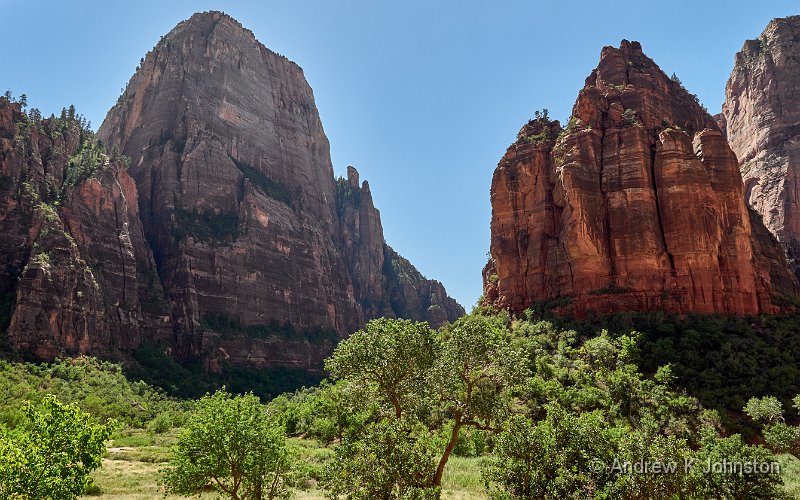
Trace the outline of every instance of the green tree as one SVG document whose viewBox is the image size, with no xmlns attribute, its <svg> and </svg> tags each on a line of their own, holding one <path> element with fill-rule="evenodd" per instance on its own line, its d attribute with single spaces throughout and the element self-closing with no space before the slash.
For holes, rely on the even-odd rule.
<svg viewBox="0 0 800 500">
<path fill-rule="evenodd" d="M 256 500 L 289 497 L 285 482 L 290 471 L 291 457 L 285 443 L 282 426 L 270 419 L 259 399 L 255 395 L 232 396 L 223 390 L 201 398 L 185 429 L 180 435 L 170 458 L 169 466 L 163 471 L 166 491 L 178 494 L 197 494 L 209 486 L 226 497 L 236 500 Z"/>
<path fill-rule="evenodd" d="M 759 422 L 773 423 L 779 421 L 783 421 L 783 410 L 781 402 L 775 396 L 769 396 L 761 398 L 753 397 L 748 402 L 744 410 L 754 421 Z"/>
<path fill-rule="evenodd" d="M 430 485 L 436 465 L 436 447 L 428 428 L 412 418 L 396 419 L 389 418 L 368 425 L 357 439 L 346 438 L 336 449 L 335 458 L 326 469 L 324 483 L 328 497 L 333 499 L 344 498 L 355 500 L 434 500 L 440 497 L 440 487 Z"/>
<path fill-rule="evenodd" d="M 495 431 L 494 424 L 503 420 L 512 400 L 513 387 L 525 378 L 524 360 L 505 324 L 505 317 L 474 314 L 461 319 L 435 333 L 424 323 L 388 319 L 372 320 L 365 330 L 358 332 L 340 344 L 325 364 L 332 374 L 353 385 L 369 385 L 390 408 L 394 419 L 415 419 L 425 424 L 432 435 L 444 428 L 447 434 L 437 464 L 427 482 L 433 488 L 441 487 L 445 467 L 457 444 L 462 428 L 469 427 Z M 382 477 L 389 472 L 381 471 L 378 475 Z"/>
<path fill-rule="evenodd" d="M 101 459 L 106 450 L 104 445 L 116 424 L 112 420 L 104 424 L 93 423 L 89 416 L 73 405 L 62 404 L 53 396 L 46 396 L 38 407 L 28 402 L 24 407 L 24 420 L 21 426 L 13 430 L 0 428 L 0 498 L 24 498 L 28 500 L 47 499 L 76 499 L 92 483 L 89 474 L 101 466 Z"/>
<path fill-rule="evenodd" d="M 444 469 L 457 443 L 462 427 L 469 427 L 494 431 L 496 422 L 505 418 L 512 401 L 513 389 L 525 379 L 524 360 L 521 352 L 513 342 L 510 333 L 501 318 L 481 315 L 469 315 L 461 318 L 452 325 L 442 329 L 442 349 L 431 377 L 432 385 L 438 389 L 439 398 L 436 410 L 452 422 L 450 435 L 437 467 L 433 482 L 437 486 L 441 485 Z"/>
<path fill-rule="evenodd" d="M 347 380 L 355 384 L 363 384 L 373 387 L 381 398 L 392 407 L 395 417 L 399 418 L 426 399 L 424 392 L 427 386 L 425 379 L 434 363 L 439 351 L 438 339 L 435 331 L 431 330 L 427 323 L 382 318 L 369 321 L 364 330 L 360 330 L 341 343 L 325 363 L 326 368 L 333 376 Z"/>
<path fill-rule="evenodd" d="M 786 424 L 783 415 L 783 405 L 775 396 L 767 396 L 762 398 L 752 397 L 743 410 L 757 423 L 763 424 L 762 434 L 768 446 L 776 452 L 788 452 L 800 456 L 800 427 Z M 796 396 L 793 401 L 795 407 L 800 406 L 800 396 Z"/>
<path fill-rule="evenodd" d="M 699 477 L 699 486 L 697 490 L 697 498 L 747 499 L 774 499 L 783 497 L 781 489 L 783 483 L 778 466 L 770 468 L 769 464 L 776 464 L 776 457 L 767 449 L 761 446 L 748 446 L 739 434 L 728 437 L 720 437 L 710 429 L 705 429 L 702 433 L 701 447 L 696 454 L 697 463 L 693 470 Z M 739 472 L 732 468 L 739 464 L 751 464 L 756 467 L 766 466 L 763 470 L 757 469 L 755 473 Z M 722 467 L 721 471 L 706 470 L 708 464 Z"/>
</svg>

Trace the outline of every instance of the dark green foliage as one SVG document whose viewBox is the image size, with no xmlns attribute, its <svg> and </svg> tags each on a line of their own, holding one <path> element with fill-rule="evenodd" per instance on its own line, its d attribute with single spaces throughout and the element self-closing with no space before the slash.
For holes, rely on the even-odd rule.
<svg viewBox="0 0 800 500">
<path fill-rule="evenodd" d="M 65 403 L 74 403 L 83 411 L 102 421 L 114 419 L 126 425 L 143 428 L 159 414 L 173 415 L 175 425 L 180 425 L 182 413 L 191 406 L 176 402 L 142 381 L 134 382 L 127 379 L 119 365 L 90 358 L 77 358 L 58 361 L 51 364 L 13 363 L 0 360 L 0 391 L 5 397 L 0 400 L 0 423 L 13 428 L 22 421 L 20 401 L 40 402 L 48 394 L 52 394 Z"/>
<path fill-rule="evenodd" d="M 126 373 L 133 378 L 140 378 L 146 382 L 162 389 L 172 396 L 184 398 L 196 398 L 224 386 L 234 393 L 241 394 L 252 392 L 262 398 L 268 399 L 283 393 L 295 391 L 301 387 L 316 385 L 324 378 L 324 374 L 303 369 L 283 368 L 255 369 L 227 363 L 223 365 L 223 374 L 206 373 L 198 362 L 179 363 L 165 353 L 163 347 L 148 343 L 142 343 L 134 354 L 135 362 L 126 367 Z"/>
<path fill-rule="evenodd" d="M 360 206 L 361 200 L 360 198 L 361 192 L 359 188 L 355 188 L 350 185 L 348 180 L 342 177 L 336 178 L 336 198 L 337 210 L 340 216 L 344 213 L 345 207 L 350 206 L 357 208 Z"/>
<path fill-rule="evenodd" d="M 222 245 L 228 244 L 236 240 L 239 235 L 239 220 L 238 213 L 216 213 L 212 210 L 199 212 L 175 206 L 176 224 L 173 235 L 179 240 L 184 240 L 188 235 L 207 243 Z"/>
<path fill-rule="evenodd" d="M 7 288 L 0 290 L 0 344 L 6 339 L 6 331 L 9 325 L 15 307 L 16 297 L 16 291 L 9 285 Z M 4 350 L 0 346 L 0 351 Z"/>
<path fill-rule="evenodd" d="M 200 323 L 207 328 L 221 334 L 225 338 L 234 338 L 242 336 L 261 339 L 276 338 L 293 341 L 306 341 L 313 344 L 328 343 L 335 344 L 339 339 L 338 334 L 333 330 L 321 328 L 314 328 L 299 330 L 287 322 L 282 323 L 274 319 L 267 324 L 251 325 L 243 325 L 235 318 L 222 314 L 206 314 Z"/>
<path fill-rule="evenodd" d="M 295 208 L 291 194 L 288 188 L 283 184 L 267 176 L 248 164 L 231 157 L 230 158 L 241 172 L 248 179 L 267 196 L 283 203 L 291 208 Z"/>
<path fill-rule="evenodd" d="M 211 377 L 218 385 L 227 387 L 231 392 L 241 394 L 247 392 L 252 392 L 264 399 L 271 399 L 281 394 L 294 391 L 301 387 L 311 387 L 319 383 L 324 377 L 323 373 L 301 368 L 290 368 L 280 367 L 261 369 L 255 369 L 233 364 L 223 364 L 223 375 Z"/>
<path fill-rule="evenodd" d="M 388 277 L 390 281 L 398 284 L 407 283 L 415 284 L 425 280 L 425 278 L 411 263 L 388 246 L 384 246 L 384 255 L 383 274 Z M 400 314 L 401 317 L 408 315 Z"/>
<path fill-rule="evenodd" d="M 0 173 L 0 192 L 5 192 L 9 190 L 14 184 L 14 179 L 11 177 Z"/>
<path fill-rule="evenodd" d="M 162 346 L 147 342 L 142 342 L 134 352 L 133 361 L 125 367 L 125 372 L 129 378 L 140 379 L 167 392 L 170 396 L 182 398 L 196 398 L 221 386 L 221 383 L 215 384 L 203 371 L 199 364 L 191 364 L 181 365 L 168 355 Z"/>
<path fill-rule="evenodd" d="M 101 167 L 107 163 L 107 157 L 103 149 L 96 144 L 90 141 L 86 141 L 81 146 L 77 153 L 71 157 L 64 172 L 64 181 L 63 185 L 64 189 L 68 189 L 82 183 L 94 175 Z"/>
<path fill-rule="evenodd" d="M 548 142 L 552 140 L 553 138 L 551 131 L 549 127 L 544 127 L 540 133 L 524 136 L 523 139 L 528 143 L 534 145 L 543 144 Z"/>
<path fill-rule="evenodd" d="M 697 401 L 674 389 L 674 377 L 669 366 L 658 368 L 653 378 L 643 377 L 634 364 L 640 357 L 638 334 L 632 333 L 614 339 L 605 332 L 581 342 L 577 332 L 557 328 L 552 323 L 521 320 L 514 323 L 514 334 L 527 346 L 532 375 L 521 397 L 528 416 L 513 416 L 496 441 L 494 456 L 485 470 L 485 478 L 495 498 L 569 498 L 580 492 L 591 492 L 590 497 L 628 499 L 651 498 L 750 498 L 776 498 L 780 493 L 781 478 L 777 473 L 746 475 L 703 473 L 706 459 L 713 462 L 754 461 L 768 465 L 776 459 L 767 449 L 746 446 L 739 435 L 722 439 L 715 430 L 716 418 L 713 412 L 704 411 Z M 638 462 L 676 463 L 674 472 L 663 475 L 615 468 L 615 463 Z M 698 464 L 687 469 L 687 461 Z"/>
<path fill-rule="evenodd" d="M 638 119 L 636 111 L 629 108 L 624 111 L 622 116 L 623 120 L 623 126 L 628 127 L 641 126 L 641 125 Z"/>
<path fill-rule="evenodd" d="M 775 395 L 789 408 L 791 398 L 800 391 L 800 316 L 741 317 L 691 314 L 681 317 L 660 312 L 620 313 L 612 315 L 592 315 L 584 321 L 556 316 L 545 311 L 535 313 L 531 311 L 528 318 L 546 317 L 561 329 L 574 329 L 580 337 L 589 338 L 605 327 L 613 338 L 636 330 L 641 333 L 639 366 L 643 373 L 654 374 L 659 366 L 670 363 L 677 384 L 699 399 L 704 406 L 721 411 L 724 423 L 732 430 L 750 437 L 755 431 L 749 420 L 743 419 L 741 410 L 750 398 L 756 396 Z M 793 410 L 788 417 L 794 419 L 797 415 Z"/>
</svg>

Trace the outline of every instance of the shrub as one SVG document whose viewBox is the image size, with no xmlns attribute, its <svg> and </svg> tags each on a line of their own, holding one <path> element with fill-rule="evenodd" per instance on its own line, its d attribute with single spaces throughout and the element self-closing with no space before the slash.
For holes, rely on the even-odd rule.
<svg viewBox="0 0 800 500">
<path fill-rule="evenodd" d="M 0 428 L 0 498 L 23 498 L 31 500 L 56 498 L 65 500 L 76 498 L 91 487 L 92 483 L 89 473 L 101 466 L 101 458 L 105 452 L 105 443 L 116 424 L 113 420 L 103 424 L 92 423 L 89 415 L 82 412 L 74 405 L 65 405 L 49 394 L 38 407 L 28 402 L 23 408 L 24 420 L 22 426 L 12 431 Z"/>
<path fill-rule="evenodd" d="M 166 490 L 171 493 L 193 495 L 210 487 L 227 498 L 260 500 L 287 497 L 286 481 L 290 470 L 291 458 L 285 443 L 280 425 L 270 419 L 255 395 L 233 396 L 222 390 L 212 395 L 207 395 L 201 398 L 185 429 L 180 435 L 169 461 L 169 467 L 163 471 Z"/>
<path fill-rule="evenodd" d="M 368 426 L 359 438 L 348 438 L 337 448 L 334 459 L 326 469 L 323 484 L 331 498 L 343 497 L 354 500 L 392 500 L 396 499 L 431 500 L 440 498 L 440 487 L 430 485 L 436 466 L 434 442 L 425 426 L 410 419 L 386 419 Z"/>
</svg>

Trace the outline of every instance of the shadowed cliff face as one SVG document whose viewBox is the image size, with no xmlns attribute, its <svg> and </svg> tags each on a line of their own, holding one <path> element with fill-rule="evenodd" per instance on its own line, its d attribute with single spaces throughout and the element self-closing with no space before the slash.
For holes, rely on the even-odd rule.
<svg viewBox="0 0 800 500">
<path fill-rule="evenodd" d="M 519 312 L 537 302 L 561 299 L 562 310 L 582 314 L 589 309 L 605 312 L 662 308 L 677 312 L 752 314 L 778 312 L 773 279 L 781 279 L 787 293 L 795 294 L 797 285 L 780 256 L 768 251 L 772 241 L 753 241 L 765 235 L 751 227 L 761 221 L 750 217 L 742 195 L 742 183 L 735 157 L 716 123 L 680 83 L 667 77 L 641 50 L 639 43 L 623 41 L 619 48 L 604 47 L 598 67 L 591 73 L 575 104 L 570 122 L 565 129 L 543 116 L 525 125 L 496 168 L 491 187 L 492 215 L 491 259 L 484 272 L 485 293 L 488 302 Z"/>
<path fill-rule="evenodd" d="M 726 99 L 720 119 L 725 126 L 730 144 L 738 158 L 743 179 L 746 201 L 760 213 L 767 227 L 781 242 L 795 262 L 800 255 L 800 16 L 772 20 L 758 39 L 746 41 L 742 49 L 736 56 L 734 68 L 726 87 Z"/>
<path fill-rule="evenodd" d="M 299 66 L 262 46 L 248 30 L 223 13 L 200 13 L 174 27 L 145 58 L 97 133 L 107 146 L 117 145 L 131 160 L 129 171 L 138 188 L 141 220 L 172 310 L 180 357 L 204 356 L 261 366 L 317 367 L 337 339 L 361 327 L 371 316 L 397 315 L 439 324 L 463 314 L 463 309 L 432 283 L 420 276 L 410 285 L 419 305 L 402 310 L 393 298 L 406 284 L 397 279 L 383 257 L 387 253 L 378 211 L 374 208 L 367 183 L 360 185 L 354 168 L 346 180 L 335 181 L 327 143 L 311 91 Z M 275 325 L 289 325 L 301 335 L 299 339 L 246 335 L 246 331 L 268 331 Z M 304 335 L 310 332 L 328 340 L 317 346 Z"/>
</svg>

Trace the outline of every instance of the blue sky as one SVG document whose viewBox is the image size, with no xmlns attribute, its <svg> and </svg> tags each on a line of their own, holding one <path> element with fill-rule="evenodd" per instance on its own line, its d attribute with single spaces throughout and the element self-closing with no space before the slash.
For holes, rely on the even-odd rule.
<svg viewBox="0 0 800 500">
<path fill-rule="evenodd" d="M 262 43 L 301 65 L 310 83 L 330 142 L 335 171 L 341 175 L 350 163 L 368 180 L 381 215 L 387 241 L 427 276 L 442 281 L 450 293 L 469 309 L 481 294 L 481 272 L 489 245 L 489 188 L 493 169 L 520 127 L 538 109 L 549 108 L 551 117 L 566 120 L 578 92 L 605 45 L 618 45 L 622 38 L 641 41 L 645 52 L 669 74 L 676 72 L 689 90 L 697 94 L 712 113 L 719 111 L 735 54 L 746 39 L 758 36 L 770 19 L 800 13 L 800 5 L 795 1 L 566 1 L 370 1 L 366 0 L 220 1 L 185 0 L 89 1 L 0 0 L 2 14 L 0 88 L 28 94 L 30 104 L 48 114 L 72 103 L 97 128 L 144 54 L 175 24 L 198 10 L 224 10 L 252 30 Z"/>
</svg>

